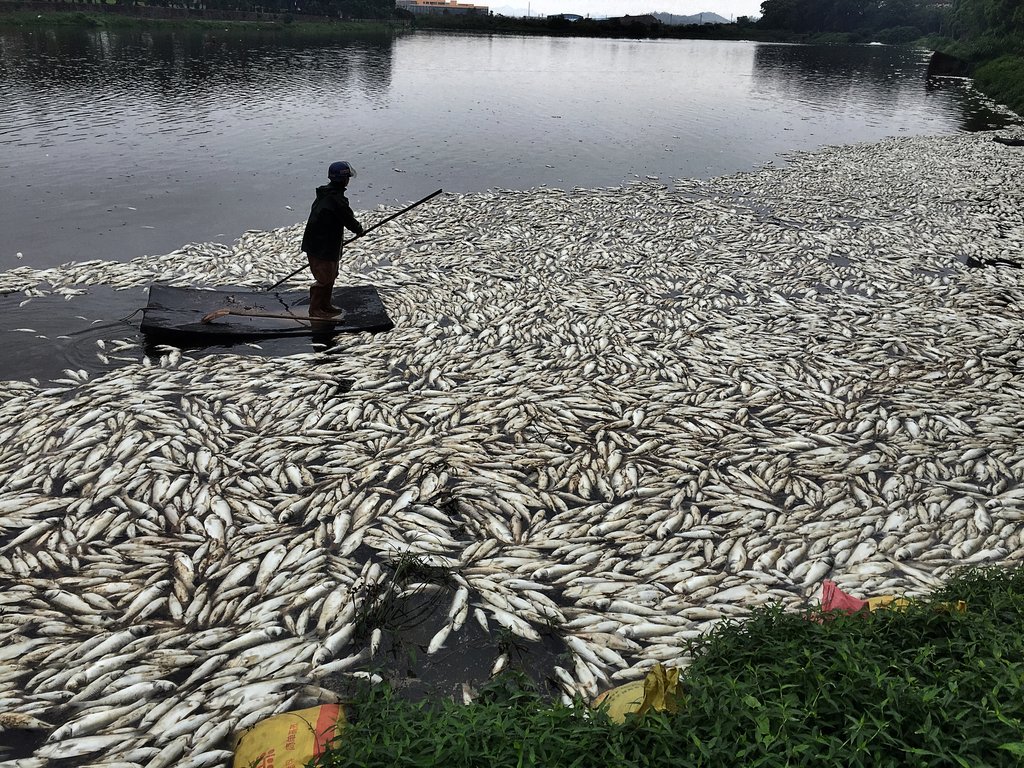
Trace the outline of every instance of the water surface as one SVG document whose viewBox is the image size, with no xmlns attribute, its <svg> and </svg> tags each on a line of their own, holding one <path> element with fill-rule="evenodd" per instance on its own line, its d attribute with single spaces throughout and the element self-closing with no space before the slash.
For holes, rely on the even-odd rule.
<svg viewBox="0 0 1024 768">
<path fill-rule="evenodd" d="M 231 242 L 245 231 L 290 225 L 302 221 L 330 160 L 349 159 L 360 170 L 348 193 L 357 211 L 418 200 L 436 189 L 467 193 L 503 188 L 616 186 L 637 178 L 703 177 L 754 169 L 789 151 L 903 135 L 935 134 L 1002 127 L 1013 119 L 992 110 L 960 80 L 927 88 L 924 75 L 929 53 L 881 46 L 822 47 L 710 41 L 561 38 L 418 33 L 401 36 L 362 36 L 330 41 L 225 30 L 221 32 L 9 28 L 0 32 L 0 269 L 167 253 L 188 242 Z M 115 357 L 143 354 L 135 317 L 119 321 L 145 304 L 145 293 L 92 289 L 69 300 L 3 296 L 0 357 L 23 376 L 60 376 L 63 369 L 94 371 L 118 364 L 102 345 L 120 339 L 138 341 L 138 349 Z M 279 353 L 310 347 L 294 340 L 281 340 Z"/>
<path fill-rule="evenodd" d="M 961 85 L 928 91 L 923 77 L 928 53 L 880 46 L 816 47 L 737 42 L 523 37 L 415 33 L 400 37 L 360 37 L 334 42 L 233 32 L 59 29 L 0 30 L 0 269 L 23 263 L 40 267 L 93 258 L 124 260 L 145 254 L 167 253 L 185 242 L 230 241 L 246 230 L 301 222 L 331 159 L 349 158 L 361 172 L 349 195 L 357 210 L 417 200 L 437 188 L 459 193 L 501 188 L 612 186 L 637 177 L 693 177 L 751 169 L 786 151 L 907 134 L 930 134 L 1002 125 L 1006 118 L 989 112 Z"/>
</svg>

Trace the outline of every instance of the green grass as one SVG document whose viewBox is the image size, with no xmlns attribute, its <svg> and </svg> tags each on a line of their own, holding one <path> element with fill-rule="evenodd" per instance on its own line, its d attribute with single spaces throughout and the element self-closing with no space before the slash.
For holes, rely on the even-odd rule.
<svg viewBox="0 0 1024 768">
<path fill-rule="evenodd" d="M 970 570 L 953 577 L 942 591 L 908 609 L 816 622 L 819 613 L 793 614 L 770 607 L 755 610 L 747 620 L 722 625 L 694 649 L 695 661 L 684 673 L 685 704 L 676 715 L 656 714 L 615 726 L 604 714 L 553 704 L 538 694 L 521 672 L 504 675 L 482 689 L 480 699 L 468 706 L 450 702 L 408 703 L 386 688 L 364 692 L 354 706 L 356 718 L 337 747 L 314 764 L 318 766 L 423 766 L 508 768 L 524 766 L 844 766 L 960 766 L 971 767 L 1024 765 L 1024 569 L 1010 570 Z M 947 610 L 941 604 L 963 599 L 969 607 L 965 613 Z"/>
<path fill-rule="evenodd" d="M 977 88 L 994 100 L 1007 106 L 1019 115 L 1024 116 L 1024 56 L 1006 55 L 978 66 L 974 72 L 974 81 Z"/>
</svg>

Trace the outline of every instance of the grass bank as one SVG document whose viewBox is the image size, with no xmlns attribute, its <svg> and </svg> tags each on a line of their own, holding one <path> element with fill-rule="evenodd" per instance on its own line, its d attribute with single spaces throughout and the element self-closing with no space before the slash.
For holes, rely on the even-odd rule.
<svg viewBox="0 0 1024 768">
<path fill-rule="evenodd" d="M 979 90 L 996 101 L 1006 105 L 1018 115 L 1024 117 L 1024 56 L 1006 55 L 977 65 L 973 73 L 975 85 Z"/>
<path fill-rule="evenodd" d="M 509 768 L 527 766 L 794 766 L 961 766 L 968 768 L 1021 765 L 1024 754 L 1024 569 L 964 571 L 950 579 L 943 589 L 903 611 L 885 610 L 868 615 L 823 617 L 814 611 L 799 615 L 768 607 L 755 610 L 747 620 L 722 625 L 693 648 L 694 662 L 684 673 L 685 702 L 676 714 L 657 713 L 616 726 L 602 713 L 551 704 L 535 692 L 522 674 L 503 675 L 488 685 L 471 706 L 445 702 L 412 704 L 385 689 L 366 692 L 353 706 L 357 717 L 336 749 L 314 763 L 321 767 L 425 766 Z M 959 599 L 968 603 L 965 613 L 946 608 Z"/>
</svg>

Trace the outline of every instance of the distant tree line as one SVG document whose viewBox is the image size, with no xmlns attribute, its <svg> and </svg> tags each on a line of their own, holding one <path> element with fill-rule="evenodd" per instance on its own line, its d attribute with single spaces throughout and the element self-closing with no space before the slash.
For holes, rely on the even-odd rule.
<svg viewBox="0 0 1024 768">
<path fill-rule="evenodd" d="M 293 5 L 303 13 L 344 18 L 373 19 L 387 19 L 393 17 L 395 9 L 394 0 L 270 0 L 284 6 Z"/>
<path fill-rule="evenodd" d="M 491 13 L 487 15 L 408 15 L 414 26 L 421 29 L 442 29 L 481 30 L 510 33 L 526 33 L 578 37 L 608 37 L 698 39 L 739 39 L 745 36 L 744 30 L 753 28 L 753 21 L 748 21 L 744 27 L 745 16 L 738 19 L 736 24 L 673 25 L 661 23 L 652 23 L 647 16 L 571 20 L 560 16 L 536 17 L 512 17 Z M 400 17 L 403 12 L 400 8 L 396 13 Z"/>
<path fill-rule="evenodd" d="M 420 28 L 476 29 L 578 36 L 608 36 L 702 38 L 810 39 L 835 36 L 837 42 L 861 42 L 872 40 L 889 43 L 906 43 L 926 37 L 941 38 L 997 50 L 1019 50 L 1024 44 L 1024 0 L 763 0 L 760 18 L 741 16 L 733 24 L 677 25 L 650 23 L 651 16 L 571 20 L 559 16 L 522 18 L 506 17 L 496 14 L 442 14 L 421 16 L 396 8 L 395 0 L 62 0 L 69 3 L 115 6 L 150 6 L 212 11 L 289 14 L 297 19 L 306 15 L 343 19 L 403 19 Z"/>
<path fill-rule="evenodd" d="M 852 33 L 860 36 L 885 37 L 881 42 L 908 42 L 926 35 L 942 33 L 948 9 L 945 3 L 938 3 L 933 0 L 765 0 L 761 5 L 761 16 L 757 27 L 770 30 L 784 30 L 799 33 L 817 34 L 830 33 Z"/>
<path fill-rule="evenodd" d="M 77 4 L 132 6 L 151 6 L 165 8 L 179 8 L 197 10 L 241 12 L 246 13 L 269 13 L 322 16 L 343 19 L 390 19 L 395 17 L 395 0 L 112 0 L 64 0 Z"/>
<path fill-rule="evenodd" d="M 1024 0 L 954 0 L 949 11 L 949 23 L 946 32 L 947 36 L 963 43 L 972 44 L 993 45 L 998 48 L 1011 48 L 1018 53 L 1024 53 Z"/>
<path fill-rule="evenodd" d="M 882 42 L 907 42 L 928 36 L 940 36 L 961 42 L 993 38 L 1012 45 L 1013 41 L 1024 44 L 1024 0 L 764 0 L 761 5 L 761 16 L 756 25 L 761 29 L 810 34 L 845 33 L 878 38 Z"/>
</svg>

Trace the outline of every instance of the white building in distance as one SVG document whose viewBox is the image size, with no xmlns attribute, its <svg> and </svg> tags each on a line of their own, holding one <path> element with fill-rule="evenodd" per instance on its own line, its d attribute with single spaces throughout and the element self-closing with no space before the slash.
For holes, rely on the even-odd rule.
<svg viewBox="0 0 1024 768">
<path fill-rule="evenodd" d="M 489 7 L 457 2 L 453 0 L 396 0 L 396 8 L 403 9 L 415 14 L 422 15 L 432 14 L 436 15 L 451 14 L 477 14 L 486 15 L 489 11 Z"/>
</svg>

